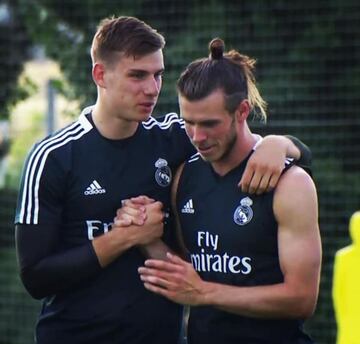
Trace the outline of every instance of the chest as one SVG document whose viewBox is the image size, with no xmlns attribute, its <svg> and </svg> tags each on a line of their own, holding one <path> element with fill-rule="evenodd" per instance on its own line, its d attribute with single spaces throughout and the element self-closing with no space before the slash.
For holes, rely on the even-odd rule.
<svg viewBox="0 0 360 344">
<path fill-rule="evenodd" d="M 63 210 L 68 218 L 88 219 L 92 218 L 113 219 L 116 210 L 121 206 L 121 200 L 140 195 L 146 195 L 163 202 L 166 207 L 169 203 L 170 191 L 174 165 L 171 156 L 162 145 L 157 145 L 155 141 L 143 144 L 135 142 L 125 145 L 112 145 L 108 143 L 102 143 L 97 146 L 96 152 L 89 151 L 86 146 L 80 145 L 74 148 L 72 155 L 71 168 L 68 173 L 67 184 L 67 189 L 65 193 L 67 208 Z"/>
<path fill-rule="evenodd" d="M 186 246 L 192 252 L 206 252 L 210 254 L 226 253 L 231 254 L 266 254 L 273 251 L 277 241 L 277 227 L 272 209 L 272 194 L 267 194 L 260 196 L 243 194 L 236 184 L 242 175 L 236 175 L 232 178 L 226 178 L 219 180 L 212 178 L 205 178 L 201 181 L 191 179 L 192 174 L 188 174 L 179 187 L 177 203 L 177 209 L 179 216 L 183 235 Z"/>
</svg>

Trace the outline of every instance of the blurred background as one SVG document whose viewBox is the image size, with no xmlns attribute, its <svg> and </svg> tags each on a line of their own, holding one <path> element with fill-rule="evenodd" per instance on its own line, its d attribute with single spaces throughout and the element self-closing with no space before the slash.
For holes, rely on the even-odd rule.
<svg viewBox="0 0 360 344">
<path fill-rule="evenodd" d="M 360 120 L 359 116 L 360 96 L 360 2 L 356 0 L 270 0 L 241 1 L 237 0 L 124 0 L 120 1 L 100 0 L 2 0 L 0 4 L 0 289 L 0 343 L 5 344 L 18 344 L 31 343 L 39 304 L 28 296 L 19 281 L 14 245 L 13 218 L 21 169 L 27 152 L 35 141 L 74 119 L 81 107 L 95 102 L 96 90 L 91 78 L 91 63 L 89 53 L 92 37 L 101 18 L 113 15 L 133 15 L 147 22 L 166 37 L 165 59 L 166 71 L 160 100 L 154 115 L 178 110 L 174 84 L 181 70 L 193 59 L 207 55 L 207 46 L 211 38 L 218 36 L 224 39 L 228 49 L 234 48 L 258 60 L 256 75 L 262 95 L 269 103 L 268 125 L 255 122 L 251 124 L 254 131 L 263 134 L 271 132 L 296 135 L 310 146 L 313 153 L 313 176 L 319 192 L 320 223 L 323 245 L 323 262 L 319 300 L 316 313 L 305 325 L 318 344 L 335 344 L 336 328 L 331 296 L 334 255 L 337 250 L 349 244 L 348 223 L 351 214 L 360 208 Z"/>
</svg>

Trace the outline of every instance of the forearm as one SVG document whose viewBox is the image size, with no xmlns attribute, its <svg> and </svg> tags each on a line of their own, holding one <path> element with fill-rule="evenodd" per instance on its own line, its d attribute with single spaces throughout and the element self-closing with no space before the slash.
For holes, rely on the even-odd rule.
<svg viewBox="0 0 360 344">
<path fill-rule="evenodd" d="M 139 246 L 140 249 L 146 258 L 158 259 L 165 260 L 166 258 L 166 253 L 168 252 L 172 252 L 172 250 L 160 239 L 158 239 L 146 245 Z"/>
<path fill-rule="evenodd" d="M 62 251 L 58 250 L 59 232 L 59 227 L 54 225 L 25 225 L 17 224 L 15 228 L 15 239 L 20 276 L 25 287 L 32 296 L 38 299 L 67 290 L 77 283 L 97 273 L 100 269 L 99 263 L 90 242 L 80 246 Z"/>
<path fill-rule="evenodd" d="M 117 210 L 117 215 L 114 221 L 114 225 L 121 225 L 125 226 L 125 233 L 132 233 L 130 232 L 146 234 L 147 229 L 157 229 L 158 234 L 162 234 L 163 234 L 163 221 L 164 215 L 162 209 L 162 203 L 154 200 L 146 196 L 142 195 L 128 200 L 123 200 L 121 208 Z M 161 235 L 157 235 L 156 237 L 149 236 L 148 239 L 144 238 L 145 242 L 130 242 L 130 245 L 136 245 L 143 255 L 147 258 L 165 259 L 166 252 L 169 252 L 169 248 L 161 238 Z M 109 253 L 109 249 L 103 250 L 104 254 Z M 125 249 L 129 240 L 125 240 Z"/>
<path fill-rule="evenodd" d="M 24 285 L 27 290 L 32 297 L 39 299 L 68 290 L 78 283 L 94 275 L 99 272 L 101 268 L 92 247 L 91 243 L 47 257 L 33 265 L 21 267 L 20 272 L 21 278 Z"/>
<path fill-rule="evenodd" d="M 107 265 L 129 247 L 132 240 L 125 240 L 121 243 L 121 236 L 112 234 L 113 230 L 80 246 L 67 249 L 59 249 L 59 234 L 61 231 L 58 226 L 52 225 L 16 225 L 16 244 L 20 275 L 23 283 L 29 294 L 38 299 L 61 292 L 68 290 L 77 284 L 101 271 L 101 268 Z M 135 237 L 133 232 L 129 231 L 129 238 Z"/>
<path fill-rule="evenodd" d="M 312 162 L 312 153 L 309 147 L 300 140 L 297 138 L 291 135 L 285 135 L 292 143 L 292 145 L 289 145 L 289 149 L 288 154 L 289 157 L 294 157 L 297 161 L 298 159 L 297 164 L 309 172 L 311 168 Z"/>
<path fill-rule="evenodd" d="M 91 242 L 98 260 L 101 267 L 105 267 L 114 261 L 118 257 L 127 250 L 137 244 L 137 235 L 139 232 L 137 228 L 134 231 L 135 226 L 131 226 L 123 228 L 114 227 L 112 230 L 104 235 L 97 237 Z"/>
<path fill-rule="evenodd" d="M 199 304 L 214 306 L 225 311 L 249 317 L 268 318 L 305 318 L 311 315 L 315 306 L 315 300 L 313 301 L 307 295 L 303 294 L 299 291 L 295 292 L 284 283 L 264 286 L 240 287 L 208 282 L 204 282 L 199 300 Z"/>
</svg>

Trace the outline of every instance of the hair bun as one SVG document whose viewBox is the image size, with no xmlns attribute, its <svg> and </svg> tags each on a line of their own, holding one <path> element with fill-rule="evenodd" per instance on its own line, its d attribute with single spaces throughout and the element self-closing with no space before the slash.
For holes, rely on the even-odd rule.
<svg viewBox="0 0 360 344">
<path fill-rule="evenodd" d="M 217 60 L 223 58 L 223 54 L 225 49 L 225 45 L 223 40 L 219 38 L 214 38 L 209 44 L 209 49 L 210 53 L 209 58 Z"/>
</svg>

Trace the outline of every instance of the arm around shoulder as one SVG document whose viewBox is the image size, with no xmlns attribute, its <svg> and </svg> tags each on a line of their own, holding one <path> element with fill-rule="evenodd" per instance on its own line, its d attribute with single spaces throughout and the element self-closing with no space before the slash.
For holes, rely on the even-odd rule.
<svg viewBox="0 0 360 344">
<path fill-rule="evenodd" d="M 298 150 L 300 155 L 297 160 L 297 164 L 301 167 L 307 172 L 311 175 L 312 157 L 312 153 L 310 149 L 306 144 L 296 137 L 291 135 L 285 135 L 291 142 L 292 143 L 289 148 L 293 151 L 296 149 Z M 291 153 L 290 156 L 292 156 Z"/>
</svg>

